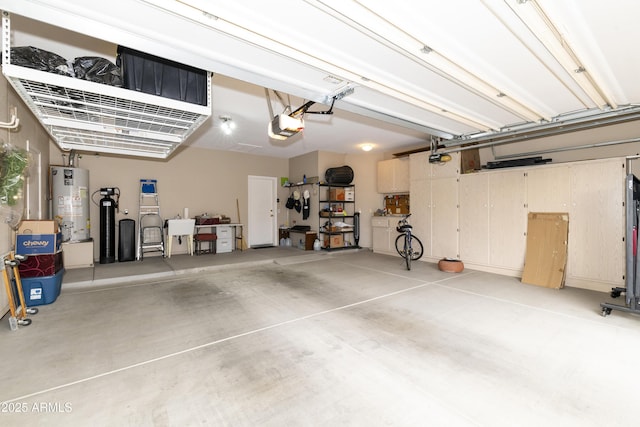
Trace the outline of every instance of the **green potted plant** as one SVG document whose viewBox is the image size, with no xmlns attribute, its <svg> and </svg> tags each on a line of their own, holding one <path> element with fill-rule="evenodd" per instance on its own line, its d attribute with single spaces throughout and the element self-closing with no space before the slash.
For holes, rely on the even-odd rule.
<svg viewBox="0 0 640 427">
<path fill-rule="evenodd" d="M 0 148 L 0 214 L 3 222 L 7 223 L 13 228 L 17 227 L 22 218 L 23 204 L 23 196 L 24 180 L 28 171 L 29 161 L 29 153 L 25 150 L 14 146 L 10 144 L 2 144 Z"/>
</svg>

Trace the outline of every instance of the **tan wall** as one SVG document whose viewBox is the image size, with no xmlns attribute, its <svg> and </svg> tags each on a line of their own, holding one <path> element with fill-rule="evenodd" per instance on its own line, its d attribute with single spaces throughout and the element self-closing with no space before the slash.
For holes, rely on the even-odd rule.
<svg viewBox="0 0 640 427">
<path fill-rule="evenodd" d="M 618 141 L 640 137 L 640 121 L 626 123 L 545 138 L 533 139 L 529 141 L 500 145 L 480 150 L 481 160 L 483 164 L 497 157 L 515 154 L 526 154 L 521 157 L 529 157 L 535 154 L 525 155 L 530 153 L 552 149 L 558 147 L 574 147 Z M 537 154 L 545 158 L 551 158 L 553 163 L 557 163 L 604 158 L 636 155 L 640 153 L 640 143 L 631 143 L 605 146 L 592 148 Z"/>
<path fill-rule="evenodd" d="M 372 237 L 371 218 L 376 209 L 382 207 L 382 195 L 377 193 L 377 184 L 376 180 L 377 172 L 377 162 L 383 159 L 383 153 L 372 152 L 364 153 L 352 154 L 345 156 L 345 164 L 350 165 L 354 170 L 354 183 L 356 190 L 355 198 L 356 202 L 355 204 L 356 210 L 360 212 L 360 235 L 359 246 L 365 248 L 372 248 Z"/>
<path fill-rule="evenodd" d="M 49 161 L 49 140 L 48 135 L 10 86 L 6 79 L 2 76 L 0 80 L 0 122 L 9 122 L 12 108 L 17 107 L 17 116 L 20 121 L 20 126 L 16 130 L 0 129 L 0 143 L 7 143 L 25 149 L 29 146 L 33 160 L 29 171 L 31 184 L 31 188 L 38 188 L 38 184 L 43 187 L 46 182 L 46 173 L 42 174 L 38 183 L 39 176 L 36 163 L 40 161 L 42 165 L 47 165 Z M 4 218 L 0 218 L 0 258 L 14 248 L 15 232 L 5 223 Z M 35 219 L 43 219 L 38 217 L 38 211 L 42 209 L 43 218 L 48 215 L 44 198 L 38 201 L 38 192 L 32 192 L 30 200 L 24 203 L 25 210 L 24 217 Z M 0 316 L 8 310 L 8 302 L 3 284 L 0 293 Z"/>
<path fill-rule="evenodd" d="M 196 148 L 186 148 L 166 161 L 152 160 L 141 158 L 123 158 L 94 154 L 83 154 L 75 166 L 90 170 L 90 189 L 94 202 L 90 208 L 91 234 L 95 242 L 99 242 L 99 202 L 101 198 L 99 191 L 101 187 L 118 187 L 120 192 L 119 212 L 116 213 L 116 224 L 120 219 L 127 218 L 137 220 L 139 200 L 139 179 L 157 179 L 161 214 L 165 218 L 172 218 L 182 214 L 186 206 L 191 217 L 205 213 L 226 215 L 234 222 L 238 221 L 236 199 L 240 207 L 240 218 L 245 225 L 248 217 L 247 207 L 248 175 L 277 177 L 288 176 L 288 161 L 283 159 L 222 151 L 208 150 Z M 51 144 L 51 160 L 56 164 L 65 164 L 62 159 L 62 153 L 55 144 Z M 184 241 L 182 246 L 174 246 L 174 253 L 186 252 Z M 94 259 L 99 258 L 99 244 L 94 245 Z M 284 222 L 282 218 L 278 218 L 278 223 Z M 127 209 L 129 214 L 125 215 Z"/>
<path fill-rule="evenodd" d="M 310 177 L 319 176 L 318 171 L 319 151 L 313 152 L 291 158 L 288 160 L 289 170 L 289 176 L 288 176 L 290 183 L 295 184 L 303 181 L 304 176 Z"/>
<path fill-rule="evenodd" d="M 360 228 L 360 237 L 359 246 L 370 249 L 372 245 L 370 219 L 373 212 L 379 207 L 381 198 L 376 191 L 376 184 L 377 162 L 383 159 L 384 153 L 378 152 L 361 153 L 347 155 L 338 153 L 320 151 L 289 159 L 290 178 L 296 183 L 302 180 L 303 173 L 309 176 L 318 176 L 322 183 L 325 179 L 325 173 L 328 168 L 337 167 L 348 165 L 354 170 L 354 178 L 353 183 L 356 189 L 356 210 L 361 213 Z M 296 189 L 300 191 L 309 190 L 311 199 L 309 218 L 305 222 L 302 218 L 302 214 L 284 207 L 286 197 L 281 200 L 282 211 L 287 215 L 287 225 L 309 225 L 313 230 L 317 230 L 319 226 L 318 209 L 318 201 L 320 197 L 317 186 L 310 185 L 299 188 L 293 188 L 288 191 L 290 192 Z"/>
</svg>

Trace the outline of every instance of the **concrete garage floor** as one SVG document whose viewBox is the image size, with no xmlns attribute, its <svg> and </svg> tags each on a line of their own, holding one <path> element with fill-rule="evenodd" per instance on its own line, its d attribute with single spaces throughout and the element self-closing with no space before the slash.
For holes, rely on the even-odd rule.
<svg viewBox="0 0 640 427">
<path fill-rule="evenodd" d="M 405 271 L 399 258 L 358 251 L 313 253 L 284 247 L 195 257 L 148 258 L 140 262 L 107 265 L 66 273 L 63 292 L 55 303 L 41 307 L 31 326 L 11 332 L 7 326 L 0 329 L 1 356 L 0 425 L 179 426 L 195 425 L 234 426 L 581 426 L 637 426 L 638 364 L 640 360 L 640 316 L 616 312 L 603 319 L 598 303 L 610 299 L 607 294 L 571 288 L 553 290 L 521 284 L 518 279 L 468 270 L 458 274 L 441 273 L 433 263 L 414 263 L 413 271 Z"/>
</svg>

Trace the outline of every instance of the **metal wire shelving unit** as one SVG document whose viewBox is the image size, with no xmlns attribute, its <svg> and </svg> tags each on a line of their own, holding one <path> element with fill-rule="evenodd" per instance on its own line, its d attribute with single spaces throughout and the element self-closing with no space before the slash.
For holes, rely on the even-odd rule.
<svg viewBox="0 0 640 427">
<path fill-rule="evenodd" d="M 2 13 L 2 72 L 12 86 L 62 150 L 76 150 L 158 158 L 166 158 L 211 116 L 211 72 L 207 75 L 207 106 L 180 101 L 136 91 L 14 65 L 10 61 L 10 15 L 6 12 Z"/>
</svg>

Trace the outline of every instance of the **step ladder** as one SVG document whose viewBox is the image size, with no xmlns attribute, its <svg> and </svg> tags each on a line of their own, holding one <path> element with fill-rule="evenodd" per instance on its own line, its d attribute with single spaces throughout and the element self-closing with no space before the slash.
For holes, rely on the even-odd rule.
<svg viewBox="0 0 640 427">
<path fill-rule="evenodd" d="M 138 221 L 139 227 L 137 255 L 137 260 L 142 260 L 145 252 L 161 252 L 163 257 L 165 256 L 164 231 L 164 222 L 160 214 L 160 208 L 157 187 L 157 180 L 153 179 L 140 179 L 139 217 Z"/>
</svg>

